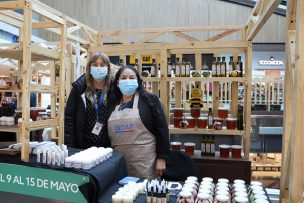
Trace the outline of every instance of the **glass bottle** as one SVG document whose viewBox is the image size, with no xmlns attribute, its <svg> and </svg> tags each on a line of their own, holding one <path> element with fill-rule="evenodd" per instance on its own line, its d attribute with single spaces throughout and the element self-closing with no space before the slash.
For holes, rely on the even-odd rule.
<svg viewBox="0 0 304 203">
<path fill-rule="evenodd" d="M 213 119 L 212 108 L 209 108 L 208 115 L 208 129 L 213 129 Z"/>
<path fill-rule="evenodd" d="M 213 57 L 212 66 L 212 77 L 216 77 L 217 75 L 216 59 L 216 57 Z"/>
<path fill-rule="evenodd" d="M 210 155 L 212 156 L 215 156 L 215 137 L 213 134 L 211 137 L 210 151 Z"/>
<path fill-rule="evenodd" d="M 186 77 L 190 77 L 191 64 L 189 60 L 187 60 L 186 63 Z"/>
<path fill-rule="evenodd" d="M 203 139 L 201 143 L 201 156 L 205 156 L 206 154 L 206 138 L 207 137 L 203 136 Z"/>
<path fill-rule="evenodd" d="M 210 156 L 211 152 L 211 144 L 210 137 L 208 134 L 206 141 L 206 156 Z"/>
<path fill-rule="evenodd" d="M 156 77 L 157 66 L 156 61 L 155 59 L 152 59 L 151 72 L 150 70 L 151 77 Z"/>
<path fill-rule="evenodd" d="M 186 77 L 186 65 L 185 58 L 182 58 L 181 71 L 181 77 Z"/>
<path fill-rule="evenodd" d="M 167 58 L 167 68 L 168 72 L 167 73 L 167 77 L 171 77 L 172 68 L 171 63 L 171 59 L 169 58 Z"/>
<path fill-rule="evenodd" d="M 226 64 L 225 57 L 222 57 L 221 68 L 221 77 L 226 77 Z"/>
<path fill-rule="evenodd" d="M 241 56 L 238 56 L 238 60 L 236 64 L 236 69 L 238 72 L 238 77 L 243 77 L 243 64 L 241 60 Z"/>
<path fill-rule="evenodd" d="M 231 72 L 235 70 L 235 64 L 234 66 L 233 56 L 230 56 L 229 67 L 227 71 L 227 76 L 230 76 L 231 78 Z"/>
<path fill-rule="evenodd" d="M 221 76 L 221 64 L 220 57 L 217 57 L 216 67 L 218 68 L 216 68 L 217 70 L 216 74 L 218 78 L 219 77 Z"/>
<path fill-rule="evenodd" d="M 180 60 L 177 56 L 176 61 L 175 65 L 176 63 L 175 68 L 175 75 L 176 77 L 180 77 L 181 75 L 180 76 L 181 71 L 180 67 L 181 63 L 180 65 Z"/>
</svg>

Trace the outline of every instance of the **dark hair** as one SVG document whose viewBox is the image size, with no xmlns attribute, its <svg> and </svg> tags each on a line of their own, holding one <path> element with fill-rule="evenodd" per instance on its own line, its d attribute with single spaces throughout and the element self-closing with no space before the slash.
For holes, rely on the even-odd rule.
<svg viewBox="0 0 304 203">
<path fill-rule="evenodd" d="M 162 118 L 161 113 L 162 113 L 160 109 L 158 108 L 156 108 L 156 101 L 154 101 L 152 94 L 146 91 L 144 86 L 143 84 L 143 80 L 138 71 L 135 67 L 130 65 L 127 65 L 120 68 L 119 69 L 116 74 L 113 82 L 112 95 L 115 95 L 116 101 L 117 102 L 119 102 L 120 101 L 122 97 L 122 93 L 117 85 L 121 74 L 125 69 L 129 69 L 133 71 L 136 75 L 138 83 L 137 93 L 139 93 L 149 105 L 151 108 L 152 109 L 151 112 L 155 117 Z"/>
</svg>

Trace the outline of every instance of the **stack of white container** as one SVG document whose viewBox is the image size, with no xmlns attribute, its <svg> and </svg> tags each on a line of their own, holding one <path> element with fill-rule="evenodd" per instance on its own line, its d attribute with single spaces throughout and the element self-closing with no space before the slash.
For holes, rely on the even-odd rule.
<svg viewBox="0 0 304 203">
<path fill-rule="evenodd" d="M 129 182 L 129 183 L 118 189 L 118 190 L 112 197 L 112 203 L 133 203 L 139 194 L 143 192 L 145 188 L 145 184 L 144 182 L 142 183 Z"/>
<path fill-rule="evenodd" d="M 98 147 L 100 148 L 95 147 L 91 147 L 83 151 L 76 153 L 71 156 L 65 158 L 65 167 L 70 168 L 83 169 L 87 170 L 92 168 L 108 159 L 112 156 L 113 149 L 112 148 L 108 148 Z"/>
</svg>

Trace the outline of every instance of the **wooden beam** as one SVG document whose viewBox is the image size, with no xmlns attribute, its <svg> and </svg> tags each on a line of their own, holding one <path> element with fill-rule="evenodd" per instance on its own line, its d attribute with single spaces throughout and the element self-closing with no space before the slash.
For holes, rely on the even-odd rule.
<svg viewBox="0 0 304 203">
<path fill-rule="evenodd" d="M 32 44 L 32 52 L 42 56 L 48 57 L 54 59 L 59 59 L 59 54 L 57 50 L 55 50 L 44 48 L 35 44 Z"/>
<path fill-rule="evenodd" d="M 80 27 L 76 25 L 77 26 L 72 26 L 68 28 L 67 29 L 67 33 L 70 34 L 80 29 Z"/>
<path fill-rule="evenodd" d="M 81 29 L 85 35 L 86 37 L 87 35 L 87 39 L 92 43 L 94 43 L 96 38 L 97 37 L 93 37 L 91 33 L 87 30 L 85 28 L 81 28 Z"/>
<path fill-rule="evenodd" d="M 125 45 L 129 45 L 131 43 L 129 42 L 128 41 L 118 37 L 110 34 L 104 34 L 106 33 L 102 34 L 102 36 L 113 40 L 116 42 L 117 42 L 121 43 Z"/>
<path fill-rule="evenodd" d="M 33 2 L 32 6 L 32 10 L 37 13 L 47 18 L 48 19 L 58 23 L 62 25 L 63 25 L 64 21 L 62 17 L 55 14 L 47 10 L 45 6 L 40 6 L 42 5 L 37 4 L 37 1 L 31 1 Z"/>
<path fill-rule="evenodd" d="M 189 41 L 199 41 L 199 40 L 191 36 L 178 31 L 175 31 L 171 32 L 171 33 L 178 37 L 185 39 Z"/>
<path fill-rule="evenodd" d="M 115 45 L 91 46 L 89 49 L 90 52 L 103 51 L 107 53 L 108 52 L 115 51 L 131 51 L 135 52 L 136 50 L 141 51 L 149 50 L 174 49 L 179 49 L 183 46 L 183 49 L 200 49 L 231 48 L 247 48 L 249 42 L 245 41 L 225 41 L 221 42 L 217 41 L 210 42 L 200 41 L 198 42 L 186 42 L 164 43 L 154 43 L 134 45 Z"/>
<path fill-rule="evenodd" d="M 59 144 L 63 144 L 64 142 L 64 121 L 65 95 L 65 81 L 66 75 L 65 77 L 66 72 L 65 68 L 66 68 L 65 64 L 66 58 L 65 60 L 66 55 L 65 50 L 66 50 L 67 38 L 67 29 L 66 24 L 65 22 L 61 29 L 61 35 L 60 42 L 61 40 L 60 48 L 61 52 L 60 53 L 60 64 L 59 83 L 59 111 L 58 109 L 59 114 L 59 118 L 58 137 L 59 137 L 58 142 Z"/>
<path fill-rule="evenodd" d="M 244 25 L 225 25 L 221 26 L 197 26 L 179 27 L 175 27 L 155 28 L 138 29 L 126 30 L 121 30 L 105 32 L 101 32 L 101 34 L 114 35 L 126 35 L 130 34 L 147 33 L 153 33 L 165 31 L 169 32 L 173 32 L 175 31 L 180 32 L 199 31 L 214 31 L 218 30 L 237 29 L 241 29 L 245 27 Z"/>
<path fill-rule="evenodd" d="M 30 102 L 29 100 L 30 96 L 30 92 L 29 88 L 31 80 L 31 48 L 32 26 L 32 16 L 31 1 L 29 0 L 25 0 L 24 13 L 24 22 L 22 30 L 23 38 L 22 44 L 23 48 L 23 71 L 22 100 L 22 136 L 21 159 L 26 162 L 30 161 L 29 160 L 29 149 L 30 133 L 29 129 L 30 109 Z"/>
<path fill-rule="evenodd" d="M 247 40 L 252 41 L 253 39 L 263 26 L 272 14 L 277 8 L 281 1 L 282 0 L 267 0 L 267 5 L 265 6 L 265 10 L 263 10 L 261 14 L 258 18 L 257 22 L 255 22 L 247 24 L 248 28 L 247 33 Z M 256 17 L 252 15 L 251 19 Z"/>
<path fill-rule="evenodd" d="M 1 12 L 0 10 L 0 21 L 1 21 L 19 28 L 22 26 L 22 22 L 21 21 L 6 15 L 2 13 Z"/>
<path fill-rule="evenodd" d="M 17 0 L 19 1 L 6 1 L 0 2 L 0 10 L 10 10 L 21 9 L 25 6 L 24 5 L 23 1 Z"/>
<path fill-rule="evenodd" d="M 51 127 L 55 127 L 58 126 L 58 119 L 53 118 L 51 119 L 36 121 L 34 121 L 29 124 L 29 128 L 32 130 L 42 129 Z"/>
<path fill-rule="evenodd" d="M 33 22 L 32 24 L 32 28 L 35 29 L 50 28 L 57 28 L 61 26 L 61 25 L 55 22 L 51 22 L 49 21 L 47 22 Z"/>
<path fill-rule="evenodd" d="M 167 32 L 159 32 L 157 33 L 153 33 L 150 35 L 146 37 L 139 41 L 135 42 L 135 44 L 141 44 L 149 41 L 162 35 L 166 33 Z"/>
<path fill-rule="evenodd" d="M 209 38 L 205 41 L 215 41 L 219 39 L 223 38 L 227 36 L 240 30 L 241 29 L 230 29 L 228 30 L 227 30 L 210 38 Z"/>
<path fill-rule="evenodd" d="M 40 85 L 42 84 L 32 84 L 30 85 L 30 89 L 32 92 L 45 93 L 49 93 L 56 94 L 58 91 L 58 86 Z"/>
</svg>

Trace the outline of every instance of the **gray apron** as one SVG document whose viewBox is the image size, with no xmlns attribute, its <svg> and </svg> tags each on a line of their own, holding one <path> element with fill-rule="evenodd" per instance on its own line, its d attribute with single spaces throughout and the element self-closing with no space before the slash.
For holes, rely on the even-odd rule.
<svg viewBox="0 0 304 203">
<path fill-rule="evenodd" d="M 155 137 L 144 125 L 141 119 L 139 114 L 138 103 L 139 95 L 135 94 L 133 105 L 132 109 L 128 108 L 118 111 L 120 105 L 117 105 L 115 109 L 111 115 L 108 121 L 108 127 L 109 137 L 111 141 L 112 146 L 114 150 L 123 153 L 126 159 L 127 163 L 128 175 L 143 178 L 152 178 L 155 176 L 156 150 L 156 141 Z"/>
</svg>

